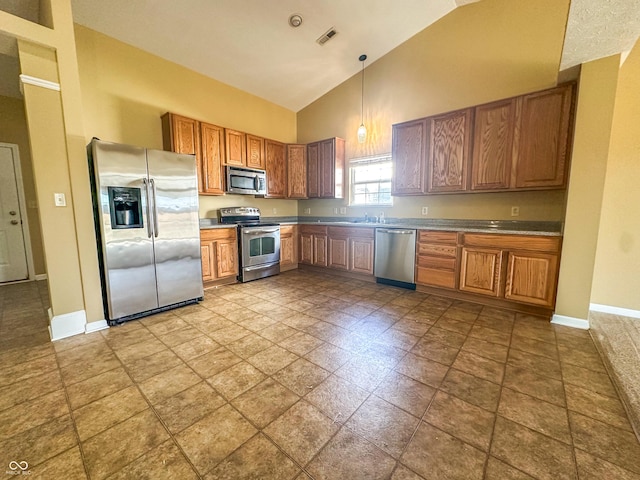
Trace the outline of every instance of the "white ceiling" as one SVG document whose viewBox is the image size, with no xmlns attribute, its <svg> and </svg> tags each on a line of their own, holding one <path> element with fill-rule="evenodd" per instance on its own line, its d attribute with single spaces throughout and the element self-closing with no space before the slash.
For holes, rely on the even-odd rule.
<svg viewBox="0 0 640 480">
<path fill-rule="evenodd" d="M 359 71 L 363 65 L 357 59 L 362 52 L 368 55 L 368 65 L 457 7 L 482 0 L 323 0 L 173 0 L 71 0 L 75 22 L 297 112 Z M 640 35 L 640 0 L 572 0 L 560 70 L 588 61 L 629 50 Z M 15 40 L 0 36 L 0 95 L 17 96 L 17 61 L 15 57 Z M 0 9 L 37 22 L 39 0 L 0 0 Z M 322 47 L 315 40 L 332 27 L 339 33 Z M 293 12 L 303 17 L 303 24 L 295 30 L 286 22 Z"/>
</svg>

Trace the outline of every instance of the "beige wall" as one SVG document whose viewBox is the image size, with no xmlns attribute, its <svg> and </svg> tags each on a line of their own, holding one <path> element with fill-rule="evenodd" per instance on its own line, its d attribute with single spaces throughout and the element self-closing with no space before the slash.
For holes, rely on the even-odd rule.
<svg viewBox="0 0 640 480">
<path fill-rule="evenodd" d="M 640 311 L 640 137 L 639 133 L 640 115 L 640 42 L 638 42 L 620 69 L 613 121 L 602 208 L 591 302 L 595 303 Z"/>
<path fill-rule="evenodd" d="M 19 151 L 25 198 L 27 205 L 27 214 L 35 274 L 46 274 L 37 202 L 29 142 L 29 138 L 22 99 L 0 96 L 0 142 L 9 143 L 18 145 Z"/>
<path fill-rule="evenodd" d="M 587 319 L 589 307 L 596 251 L 596 244 L 601 215 L 602 198 L 609 146 L 618 75 L 619 55 L 583 64 L 581 70 L 573 147 L 563 243 L 556 307 L 556 314 L 583 320 Z"/>
<path fill-rule="evenodd" d="M 360 122 L 360 74 L 356 75 L 298 113 L 298 142 L 308 142 L 335 136 L 346 139 L 346 157 L 351 158 L 390 152 L 392 124 L 550 87 L 556 85 L 569 0 L 541 0 L 534 2 L 523 0 L 484 0 L 478 3 L 459 8 L 367 67 L 365 73 L 365 120 L 369 133 L 366 144 L 358 145 L 355 133 Z M 560 192 L 457 195 L 397 198 L 386 214 L 392 217 L 419 217 L 420 206 L 429 206 L 429 217 L 443 218 L 461 218 L 510 219 L 511 206 L 520 206 L 519 220 L 562 220 L 564 212 L 564 194 Z M 346 201 L 302 201 L 299 210 L 311 207 L 311 214 L 329 215 L 336 206 L 346 205 Z M 348 214 L 358 216 L 371 209 L 352 208 Z"/>
<path fill-rule="evenodd" d="M 161 115 L 168 111 L 222 126 L 289 143 L 296 142 L 296 113 L 272 103 L 147 53 L 77 24 L 75 30 L 82 95 L 83 112 L 87 143 L 93 136 L 103 140 L 162 149 Z M 277 216 L 297 215 L 297 201 L 256 199 L 246 196 L 231 195 L 222 197 L 200 196 L 200 217 L 215 217 L 219 207 L 249 204 L 261 208 L 264 214 L 272 215 L 275 207 Z"/>
</svg>

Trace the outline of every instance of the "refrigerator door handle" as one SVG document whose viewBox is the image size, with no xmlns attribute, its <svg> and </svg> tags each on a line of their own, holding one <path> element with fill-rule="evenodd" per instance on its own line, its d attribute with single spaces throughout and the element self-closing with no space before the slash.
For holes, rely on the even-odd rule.
<svg viewBox="0 0 640 480">
<path fill-rule="evenodd" d="M 158 210 L 156 198 L 156 187 L 154 179 L 150 179 L 150 182 L 153 199 L 153 219 L 154 231 L 154 235 L 157 239 L 159 233 L 158 218 Z"/>
<path fill-rule="evenodd" d="M 143 178 L 142 181 L 145 187 L 147 198 L 146 206 L 147 222 L 147 230 L 148 238 L 151 238 L 152 234 L 151 225 L 151 213 L 150 206 L 151 198 L 149 186 L 148 182 L 146 178 Z"/>
</svg>

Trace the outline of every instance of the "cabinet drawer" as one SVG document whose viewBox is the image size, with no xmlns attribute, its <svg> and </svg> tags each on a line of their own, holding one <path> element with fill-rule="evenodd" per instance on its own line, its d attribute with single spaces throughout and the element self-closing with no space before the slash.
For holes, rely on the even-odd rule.
<svg viewBox="0 0 640 480">
<path fill-rule="evenodd" d="M 425 267 L 447 270 L 454 272 L 455 270 L 456 262 L 455 258 L 436 257 L 430 256 L 418 256 L 418 266 Z"/>
<path fill-rule="evenodd" d="M 200 229 L 200 237 L 202 241 L 214 240 L 227 239 L 237 239 L 236 232 L 237 232 L 236 228 L 212 228 L 208 229 Z"/>
<path fill-rule="evenodd" d="M 456 245 L 457 243 L 457 232 L 433 231 L 423 231 L 418 231 L 418 241 L 428 243 L 443 243 L 447 244 Z"/>
<path fill-rule="evenodd" d="M 510 235 L 488 234 L 464 234 L 464 246 L 495 248 L 506 250 L 518 250 L 540 252 L 549 252 L 556 253 L 560 251 L 561 237 L 553 237 L 533 235 Z"/>
<path fill-rule="evenodd" d="M 419 243 L 418 248 L 418 254 L 421 255 L 438 256 L 451 257 L 456 258 L 457 247 L 455 246 L 442 245 L 432 244 Z"/>
<path fill-rule="evenodd" d="M 327 226 L 323 225 L 299 225 L 300 233 L 302 233 L 320 235 L 327 235 Z"/>
<path fill-rule="evenodd" d="M 416 283 L 429 286 L 436 286 L 448 288 L 455 288 L 455 272 L 424 267 L 419 265 L 416 270 Z"/>
<path fill-rule="evenodd" d="M 348 237 L 369 238 L 374 239 L 374 228 L 356 227 L 343 227 L 329 226 L 328 229 L 328 235 L 331 237 Z"/>
</svg>

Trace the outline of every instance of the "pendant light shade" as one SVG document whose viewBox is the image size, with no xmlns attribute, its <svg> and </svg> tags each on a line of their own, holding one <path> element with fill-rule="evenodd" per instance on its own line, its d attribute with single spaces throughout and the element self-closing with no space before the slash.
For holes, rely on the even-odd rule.
<svg viewBox="0 0 640 480">
<path fill-rule="evenodd" d="M 359 143 L 365 143 L 367 135 L 367 130 L 364 124 L 364 119 L 363 115 L 364 107 L 364 63 L 368 56 L 364 54 L 360 56 L 358 60 L 362 62 L 361 89 L 361 124 L 357 131 L 357 138 Z"/>
</svg>

